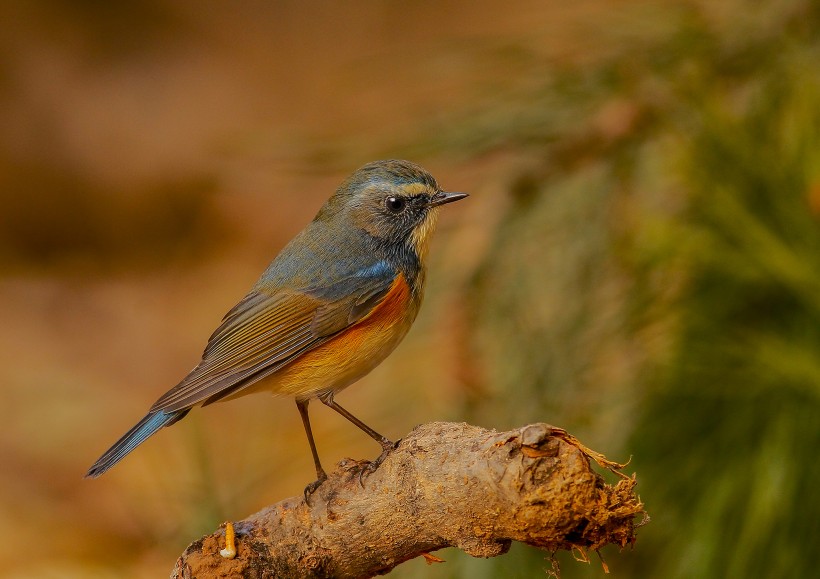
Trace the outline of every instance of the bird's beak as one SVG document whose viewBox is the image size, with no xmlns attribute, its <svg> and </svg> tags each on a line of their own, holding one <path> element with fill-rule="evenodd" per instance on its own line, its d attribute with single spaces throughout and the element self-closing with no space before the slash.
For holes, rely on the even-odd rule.
<svg viewBox="0 0 820 579">
<path fill-rule="evenodd" d="M 438 206 L 456 201 L 468 197 L 468 193 L 458 192 L 445 192 L 441 191 L 434 195 L 426 206 L 431 207 Z"/>
</svg>

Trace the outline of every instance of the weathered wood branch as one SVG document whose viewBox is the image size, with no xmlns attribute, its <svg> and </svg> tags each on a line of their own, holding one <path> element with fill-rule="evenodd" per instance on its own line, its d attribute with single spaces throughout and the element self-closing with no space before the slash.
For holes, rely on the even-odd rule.
<svg viewBox="0 0 820 579">
<path fill-rule="evenodd" d="M 219 555 L 225 544 L 225 527 L 191 544 L 177 562 L 171 577 L 202 579 L 216 577 L 366 577 L 385 573 L 403 561 L 449 546 L 457 547 L 476 557 L 492 557 L 505 553 L 514 540 L 552 551 L 564 549 L 596 550 L 610 543 L 623 547 L 634 542 L 635 517 L 643 513 L 642 504 L 634 492 L 635 478 L 623 477 L 615 486 L 606 483 L 591 467 L 589 458 L 614 471 L 621 467 L 588 450 L 563 430 L 540 423 L 501 433 L 464 424 L 430 423 L 415 428 L 374 472 L 359 478 L 363 462 L 343 461 L 306 503 L 301 495 L 280 502 L 234 524 L 238 554 L 232 560 Z"/>
</svg>

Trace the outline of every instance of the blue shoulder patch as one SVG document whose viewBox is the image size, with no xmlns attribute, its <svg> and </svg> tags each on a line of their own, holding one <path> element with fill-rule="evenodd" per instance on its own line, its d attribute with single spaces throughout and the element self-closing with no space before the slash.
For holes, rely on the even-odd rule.
<svg viewBox="0 0 820 579">
<path fill-rule="evenodd" d="M 385 260 L 380 260 L 374 264 L 354 272 L 353 276 L 366 278 L 369 277 L 375 277 L 380 278 L 389 276 L 390 278 L 394 277 L 396 273 L 394 268 Z"/>
</svg>

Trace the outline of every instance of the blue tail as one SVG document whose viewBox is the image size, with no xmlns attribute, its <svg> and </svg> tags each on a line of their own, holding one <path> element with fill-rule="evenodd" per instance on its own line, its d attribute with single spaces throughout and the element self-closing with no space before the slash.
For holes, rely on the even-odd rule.
<svg viewBox="0 0 820 579">
<path fill-rule="evenodd" d="M 103 474 L 149 437 L 161 428 L 171 424 L 184 417 L 188 409 L 167 413 L 160 411 L 149 413 L 123 436 L 93 464 L 86 474 L 86 478 L 95 478 Z"/>
</svg>

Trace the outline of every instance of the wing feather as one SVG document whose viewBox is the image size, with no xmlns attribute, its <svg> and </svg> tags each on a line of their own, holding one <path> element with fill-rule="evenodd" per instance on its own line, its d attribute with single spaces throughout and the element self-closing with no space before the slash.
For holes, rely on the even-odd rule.
<svg viewBox="0 0 820 579">
<path fill-rule="evenodd" d="M 323 343 L 339 332 L 363 319 L 385 296 L 394 280 L 396 273 L 383 267 L 374 270 L 374 275 L 355 275 L 340 281 L 345 287 L 333 286 L 302 292 L 286 292 L 269 293 L 261 289 L 255 289 L 226 314 L 221 324 L 211 336 L 199 364 L 178 384 L 157 400 L 150 410 L 169 412 L 184 410 L 201 403 L 208 404 L 230 395 L 279 369 L 299 356 Z"/>
</svg>

